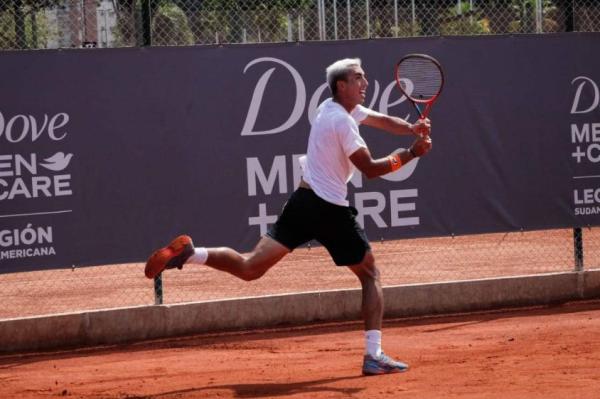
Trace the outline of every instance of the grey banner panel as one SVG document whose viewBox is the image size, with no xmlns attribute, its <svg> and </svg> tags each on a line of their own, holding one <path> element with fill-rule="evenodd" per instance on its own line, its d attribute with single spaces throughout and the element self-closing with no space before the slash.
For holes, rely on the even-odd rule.
<svg viewBox="0 0 600 399">
<path fill-rule="evenodd" d="M 600 55 L 599 33 L 525 36 L 434 38 L 317 43 L 209 47 L 12 52 L 1 53 L 3 73 L 0 77 L 0 272 L 145 260 L 151 250 L 180 233 L 191 234 L 198 246 L 226 245 L 248 251 L 276 216 L 300 177 L 297 157 L 305 152 L 311 117 L 317 104 L 328 96 L 323 69 L 338 58 L 360 56 L 370 83 L 366 103 L 374 109 L 414 120 L 415 114 L 393 85 L 394 62 L 405 53 L 420 52 L 433 55 L 441 61 L 447 77 L 444 93 L 432 111 L 434 148 L 429 155 L 386 177 L 369 180 L 358 175 L 350 184 L 349 196 L 370 239 L 416 237 L 594 225 L 600 224 Z M 374 156 L 383 156 L 410 145 L 412 139 L 361 128 Z"/>
</svg>

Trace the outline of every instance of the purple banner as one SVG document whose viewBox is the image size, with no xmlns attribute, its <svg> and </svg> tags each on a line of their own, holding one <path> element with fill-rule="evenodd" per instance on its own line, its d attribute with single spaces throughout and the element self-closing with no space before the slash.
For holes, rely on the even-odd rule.
<svg viewBox="0 0 600 399">
<path fill-rule="evenodd" d="M 431 113 L 434 147 L 430 154 L 390 175 L 370 180 L 357 174 L 349 185 L 349 200 L 359 211 L 358 218 L 372 240 L 600 225 L 600 78 L 599 33 L 550 35 L 435 38 L 208 47 L 2 52 L 0 116 L 0 272 L 114 263 L 144 260 L 150 251 L 180 233 L 190 234 L 199 246 L 225 245 L 248 251 L 276 216 L 301 177 L 297 158 L 305 153 L 311 120 L 318 104 L 329 96 L 325 83 L 325 67 L 339 58 L 361 57 L 370 83 L 366 105 L 378 111 L 414 120 L 416 114 L 394 86 L 393 73 L 395 62 L 406 53 L 427 53 L 437 58 L 445 69 L 446 87 Z M 409 146 L 412 140 L 364 127 L 360 130 L 375 158 Z"/>
</svg>

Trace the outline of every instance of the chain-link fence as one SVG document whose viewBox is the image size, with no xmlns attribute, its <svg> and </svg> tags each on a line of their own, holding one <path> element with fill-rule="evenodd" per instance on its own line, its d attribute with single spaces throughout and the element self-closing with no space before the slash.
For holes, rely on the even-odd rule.
<svg viewBox="0 0 600 399">
<path fill-rule="evenodd" d="M 573 229 L 519 232 L 390 241 L 373 240 L 372 245 L 377 264 L 381 271 L 383 286 L 450 281 L 582 270 L 600 269 L 600 228 L 583 228 L 582 252 L 578 251 Z M 154 283 L 144 277 L 142 263 L 41 271 L 22 273 L 0 274 L 0 300 L 3 305 L 0 309 L 0 319 L 85 310 L 156 304 Z M 174 303 L 336 289 L 360 288 L 359 282 L 347 268 L 335 266 L 322 246 L 296 249 L 258 281 L 246 282 L 204 266 L 186 265 L 182 271 L 174 270 L 164 273 L 162 279 L 162 296 L 164 303 Z"/>
<path fill-rule="evenodd" d="M 468 35 L 586 31 L 600 31 L 600 3 L 596 0 L 0 0 L 0 49 L 26 49 L 92 47 L 113 47 L 155 45 L 197 45 L 221 43 L 245 43 L 274 42 L 444 35 Z"/>
<path fill-rule="evenodd" d="M 593 0 L 208 0 L 0 0 L 0 49 L 24 49 L 161 45 L 178 45 L 273 42 L 443 35 L 472 35 L 582 31 L 600 31 L 600 1 Z M 600 268 L 600 228 L 583 229 L 583 257 L 578 257 L 572 229 L 419 239 L 372 243 L 385 285 L 394 285 L 578 270 L 581 265 L 586 269 Z M 0 319 L 70 311 L 154 304 L 156 299 L 153 282 L 143 278 L 143 264 L 128 264 L 20 273 L 0 274 L 0 300 L 4 305 L 0 310 Z M 190 267 L 165 274 L 163 282 L 163 302 L 169 303 L 293 292 L 358 287 L 357 279 L 344 268 L 335 268 L 323 248 L 297 249 L 259 281 L 246 283 L 208 268 Z"/>
</svg>

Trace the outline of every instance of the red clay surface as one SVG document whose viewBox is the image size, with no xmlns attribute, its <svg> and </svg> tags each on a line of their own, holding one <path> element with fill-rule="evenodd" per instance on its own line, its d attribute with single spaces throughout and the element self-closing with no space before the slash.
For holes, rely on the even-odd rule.
<svg viewBox="0 0 600 399">
<path fill-rule="evenodd" d="M 72 397 L 83 398 L 409 398 L 525 398 L 530 399 L 599 398 L 600 392 L 600 301 L 572 303 L 554 307 L 407 320 L 389 320 L 385 322 L 383 338 L 385 351 L 409 363 L 412 367 L 407 373 L 363 378 L 360 373 L 363 345 L 361 324 L 356 322 L 240 333 L 216 334 L 114 347 L 62 352 L 0 357 L 0 398 Z"/>
<path fill-rule="evenodd" d="M 565 272 L 574 270 L 573 229 L 491 234 L 391 241 L 373 241 L 372 245 L 377 264 L 381 270 L 383 285 L 396 285 L 556 272 Z M 75 268 L 24 273 L 0 274 L 0 300 L 3 305 L 0 309 L 0 319 L 86 310 L 155 304 L 153 282 L 143 276 L 144 263 Z M 357 278 L 344 267 L 335 267 L 324 248 L 302 248 L 295 251 L 274 267 L 261 279 L 248 283 L 226 274 L 202 266 L 186 265 L 183 270 L 166 271 L 163 276 L 164 303 L 188 302 L 250 296 L 360 287 Z M 584 229 L 584 264 L 586 269 L 600 268 L 600 228 Z"/>
</svg>

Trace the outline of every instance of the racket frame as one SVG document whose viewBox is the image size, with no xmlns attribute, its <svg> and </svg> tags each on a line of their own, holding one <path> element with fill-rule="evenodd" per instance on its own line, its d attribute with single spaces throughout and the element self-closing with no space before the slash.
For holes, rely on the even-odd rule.
<svg viewBox="0 0 600 399">
<path fill-rule="evenodd" d="M 394 74 L 396 83 L 401 92 L 413 105 L 419 115 L 419 119 L 425 119 L 429 114 L 432 104 L 436 101 L 443 89 L 445 80 L 444 73 L 440 63 L 433 57 L 426 54 L 415 53 L 411 54 L 408 54 L 401 58 L 396 64 Z M 401 63 L 408 58 L 418 58 L 425 59 L 433 63 L 439 70 L 441 78 L 441 84 L 436 94 L 432 97 L 426 100 L 414 98 L 406 93 L 402 86 L 398 72 Z M 425 106 L 423 110 L 421 110 L 421 106 Z"/>
</svg>

